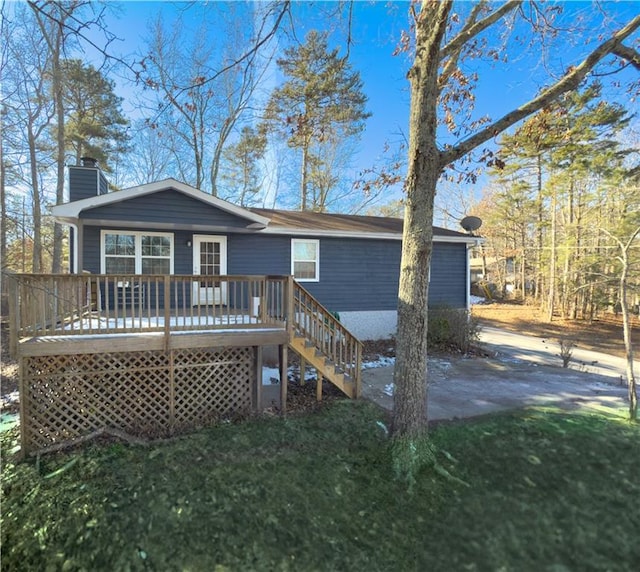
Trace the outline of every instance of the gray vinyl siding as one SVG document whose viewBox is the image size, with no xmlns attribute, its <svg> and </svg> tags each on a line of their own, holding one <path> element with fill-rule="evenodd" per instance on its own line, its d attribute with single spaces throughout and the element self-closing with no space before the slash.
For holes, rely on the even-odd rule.
<svg viewBox="0 0 640 572">
<path fill-rule="evenodd" d="M 85 220 L 97 220 L 130 221 L 160 223 L 202 225 L 213 227 L 245 228 L 251 221 L 228 213 L 174 190 L 168 190 L 155 193 L 151 196 L 142 196 L 81 212 L 81 218 Z"/>
<path fill-rule="evenodd" d="M 291 238 L 284 236 L 262 235 L 263 236 L 237 234 L 229 236 L 227 246 L 228 250 L 227 265 L 229 274 L 245 275 L 250 274 L 262 275 L 266 274 L 279 275 L 290 275 L 290 260 Z"/>
<path fill-rule="evenodd" d="M 320 238 L 320 282 L 301 282 L 302 286 L 313 294 L 319 301 L 333 311 L 393 310 L 397 308 L 401 247 L 400 241 L 356 239 Z M 228 273 L 233 274 L 289 274 L 291 270 L 291 237 L 281 236 L 231 235 L 228 240 Z M 465 244 L 434 243 L 429 298 L 429 305 L 445 305 L 458 308 L 466 307 L 467 254 Z"/>
<path fill-rule="evenodd" d="M 320 281 L 300 283 L 328 308 L 337 312 L 395 310 L 397 306 L 401 245 L 399 241 L 331 238 L 320 238 Z M 227 234 L 227 273 L 233 275 L 289 275 L 291 270 L 291 237 L 285 236 L 248 234 Z M 429 296 L 429 304 L 462 308 L 466 307 L 467 256 L 465 244 L 435 243 L 432 257 Z M 191 231 L 172 231 L 174 238 L 174 274 L 193 274 L 193 258 L 192 247 L 186 246 L 193 236 Z M 100 227 L 84 226 L 84 269 L 94 273 L 100 273 Z M 156 232 L 168 232 L 158 228 Z M 115 226 L 110 230 L 120 230 Z"/>
<path fill-rule="evenodd" d="M 320 240 L 320 282 L 302 284 L 331 311 L 396 310 L 397 302 L 401 246 L 400 241 L 332 238 Z"/>
<path fill-rule="evenodd" d="M 467 267 L 467 251 L 466 244 L 450 243 L 439 243 L 434 243 L 431 264 L 429 295 L 428 301 L 430 306 L 448 306 L 454 308 L 466 308 L 467 298 L 467 282 L 468 278 Z"/>
<path fill-rule="evenodd" d="M 70 166 L 68 171 L 69 183 L 70 201 L 74 201 L 97 196 L 98 194 L 98 183 L 100 174 L 98 168 L 91 168 L 76 166 Z"/>
</svg>

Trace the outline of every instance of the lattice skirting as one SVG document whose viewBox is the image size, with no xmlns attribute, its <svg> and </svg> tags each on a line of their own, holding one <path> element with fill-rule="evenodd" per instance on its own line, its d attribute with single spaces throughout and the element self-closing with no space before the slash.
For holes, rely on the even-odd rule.
<svg viewBox="0 0 640 572">
<path fill-rule="evenodd" d="M 23 413 L 21 418 L 24 452 L 31 452 L 72 441 L 102 427 L 119 429 L 133 435 L 152 437 L 165 436 L 206 424 L 225 416 L 243 414 L 251 409 L 256 378 L 254 349 L 249 347 L 204 348 L 164 351 L 146 351 L 26 357 L 22 361 Z"/>
</svg>

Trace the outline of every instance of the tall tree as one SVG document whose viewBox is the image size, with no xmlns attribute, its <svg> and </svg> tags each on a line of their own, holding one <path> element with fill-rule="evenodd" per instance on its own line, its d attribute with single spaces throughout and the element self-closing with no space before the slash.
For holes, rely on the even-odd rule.
<svg viewBox="0 0 640 572">
<path fill-rule="evenodd" d="M 303 45 L 287 48 L 277 63 L 285 79 L 284 83 L 273 91 L 265 113 L 266 126 L 271 133 L 277 133 L 286 136 L 289 146 L 300 151 L 300 210 L 307 210 L 314 207 L 310 189 L 312 176 L 316 176 L 316 191 L 324 193 L 317 183 L 336 176 L 331 171 L 331 165 L 319 150 L 339 140 L 345 141 L 361 133 L 370 114 L 365 110 L 366 97 L 362 90 L 363 85 L 359 73 L 353 70 L 346 57 L 340 57 L 337 49 L 329 50 L 327 35 L 311 30 Z M 315 204 L 315 210 L 324 210 L 326 198 Z"/>
<path fill-rule="evenodd" d="M 130 147 L 133 152 L 127 155 L 128 163 L 128 168 L 125 174 L 125 186 L 143 185 L 169 177 L 171 172 L 175 172 L 171 150 L 164 143 L 162 134 L 159 130 L 151 128 L 144 119 L 139 119 L 133 123 L 131 130 Z"/>
<path fill-rule="evenodd" d="M 53 3 L 45 8 L 42 4 L 35 2 L 28 2 L 34 14 L 42 35 L 48 46 L 50 62 L 49 73 L 51 80 L 51 95 L 56 113 L 56 135 L 55 139 L 56 157 L 56 204 L 62 204 L 64 200 L 65 162 L 65 114 L 63 98 L 62 64 L 64 47 L 67 38 L 66 23 L 79 6 L 79 2 L 74 1 L 68 5 Z M 55 223 L 54 230 L 54 247 L 52 267 L 52 273 L 60 273 L 62 269 L 62 259 L 63 229 L 60 224 Z"/>
<path fill-rule="evenodd" d="M 242 130 L 240 138 L 237 142 L 227 147 L 224 152 L 225 166 L 222 172 L 220 188 L 224 199 L 230 200 L 244 207 L 255 205 L 262 189 L 263 174 L 260 163 L 265 156 L 267 142 L 266 135 L 246 125 Z"/>
<path fill-rule="evenodd" d="M 47 135 L 54 112 L 54 108 L 50 95 L 49 71 L 50 61 L 47 45 L 42 38 L 30 10 L 24 6 L 17 6 L 11 24 L 4 27 L 3 42 L 9 56 L 2 73 L 4 89 L 3 106 L 12 119 L 12 126 L 3 133 L 3 141 L 10 149 L 10 153 L 16 159 L 13 171 L 14 181 L 29 190 L 30 200 L 24 203 L 29 212 L 29 233 L 32 239 L 31 262 L 25 266 L 35 273 L 43 272 L 43 240 L 42 225 L 45 196 L 42 187 L 43 175 L 51 163 L 51 143 Z"/>
<path fill-rule="evenodd" d="M 627 58 L 631 52 L 636 61 L 640 60 L 634 50 L 622 43 L 640 27 L 640 16 L 631 19 L 627 24 L 604 39 L 579 62 L 529 101 L 510 111 L 495 121 L 484 120 L 466 125 L 460 139 L 446 147 L 439 144 L 438 126 L 441 118 L 455 132 L 458 128 L 453 117 L 453 107 L 462 100 L 470 105 L 471 99 L 461 95 L 460 86 L 464 84 L 467 94 L 474 84 L 461 69 L 461 61 L 486 53 L 481 47 L 488 40 L 485 31 L 494 31 L 494 38 L 498 37 L 506 16 L 522 15 L 521 2 L 511 1 L 498 5 L 487 2 L 479 2 L 469 7 L 465 19 L 452 12 L 453 2 L 422 0 L 419 7 L 411 6 L 415 36 L 415 54 L 409 74 L 411 100 L 409 123 L 409 152 L 400 282 L 398 312 L 397 355 L 394 374 L 396 388 L 394 406 L 394 434 L 401 441 L 411 441 L 425 434 L 427 383 L 426 375 L 428 270 L 432 251 L 433 217 L 433 203 L 439 179 L 448 167 L 511 126 L 540 110 L 564 93 L 576 89 L 589 73 L 609 55 L 614 54 Z M 549 32 L 554 8 L 531 4 L 536 20 L 534 30 Z M 439 102 L 443 107 L 441 116 L 438 112 Z"/>
<path fill-rule="evenodd" d="M 259 4 L 224 3 L 201 4 L 195 3 L 189 9 L 200 11 L 199 17 L 200 25 L 194 30 L 188 27 L 183 17 L 167 24 L 160 16 L 153 24 L 141 77 L 151 96 L 152 103 L 149 109 L 148 124 L 162 134 L 161 142 L 172 151 L 175 166 L 181 179 L 215 195 L 218 191 L 218 178 L 223 149 L 234 133 L 242 116 L 249 111 L 249 105 L 258 88 L 270 61 L 270 40 L 288 7 L 278 7 L 277 3 Z M 246 25 L 247 21 L 258 23 L 253 26 Z M 273 20 L 273 27 L 267 24 Z"/>
<path fill-rule="evenodd" d="M 105 13 L 111 6 L 107 3 L 98 3 L 87 0 L 66 0 L 53 2 L 49 0 L 27 0 L 27 4 L 33 13 L 41 35 L 48 47 L 50 63 L 47 76 L 50 84 L 51 100 L 55 109 L 55 139 L 53 143 L 56 158 L 55 165 L 56 204 L 61 204 L 64 200 L 65 176 L 65 114 L 63 72 L 63 63 L 68 54 L 74 49 L 89 47 L 106 59 L 113 57 L 109 54 L 109 46 L 116 36 L 107 31 L 105 24 Z M 59 224 L 54 222 L 54 230 L 52 272 L 57 273 L 62 271 L 63 238 L 63 227 Z"/>
<path fill-rule="evenodd" d="M 122 98 L 115 95 L 115 83 L 105 77 L 101 72 L 77 59 L 66 59 L 61 64 L 63 79 L 63 101 L 67 112 L 65 134 L 66 146 L 75 154 L 76 164 L 80 164 L 81 157 L 86 155 L 97 159 L 105 170 L 109 171 L 109 158 L 125 151 L 128 139 L 127 130 L 128 122 L 121 112 Z"/>
<path fill-rule="evenodd" d="M 531 273 L 528 277 L 535 286 L 536 297 L 540 300 L 544 283 L 547 294 L 547 316 L 550 321 L 559 308 L 564 317 L 575 318 L 586 315 L 591 291 L 583 286 L 592 263 L 588 241 L 594 235 L 591 229 L 599 227 L 598 212 L 602 203 L 597 182 L 619 167 L 629 151 L 619 143 L 618 134 L 629 123 L 629 116 L 622 105 L 602 100 L 602 85 L 596 83 L 573 93 L 566 94 L 526 121 L 514 133 L 501 136 L 499 154 L 502 166 L 491 173 L 507 188 L 507 193 L 495 197 L 498 210 L 503 210 L 524 183 L 531 188 L 531 199 L 535 204 L 536 216 L 523 210 L 523 223 L 531 226 L 533 233 L 527 241 L 526 252 Z M 502 213 L 486 222 L 503 227 Z"/>
</svg>

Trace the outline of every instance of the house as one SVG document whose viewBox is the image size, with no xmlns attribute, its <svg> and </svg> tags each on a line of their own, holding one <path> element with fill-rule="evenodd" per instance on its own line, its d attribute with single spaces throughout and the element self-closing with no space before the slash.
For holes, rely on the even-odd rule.
<svg viewBox="0 0 640 572">
<path fill-rule="evenodd" d="M 84 166 L 69 166 L 69 202 L 52 208 L 57 221 L 71 226 L 71 272 L 114 273 L 205 275 L 291 275 L 328 309 L 340 316 L 341 323 L 360 339 L 381 339 L 395 334 L 397 320 L 396 314 L 403 219 L 239 207 L 175 180 L 169 179 L 109 193 L 106 178 L 92 160 L 85 159 Z M 434 227 L 434 244 L 430 274 L 429 305 L 469 308 L 469 249 L 479 239 L 456 231 Z"/>
<path fill-rule="evenodd" d="M 302 370 L 307 365 L 317 369 L 317 398 L 321 399 L 323 378 L 352 398 L 360 395 L 362 339 L 383 338 L 395 332 L 402 231 L 402 219 L 242 208 L 171 179 L 113 192 L 95 162 L 85 159 L 82 166 L 69 167 L 69 202 L 52 208 L 56 221 L 71 226 L 70 275 L 15 275 L 9 283 L 11 348 L 20 363 L 21 435 L 23 452 L 50 451 L 107 431 L 155 436 L 172 434 L 223 416 L 264 408 L 276 400 L 281 411 L 286 411 L 288 350 L 298 354 Z M 469 248 L 477 239 L 454 231 L 435 229 L 428 302 L 467 309 L 469 297 Z M 261 379 L 264 349 L 278 347 L 280 386 L 266 386 Z"/>
</svg>

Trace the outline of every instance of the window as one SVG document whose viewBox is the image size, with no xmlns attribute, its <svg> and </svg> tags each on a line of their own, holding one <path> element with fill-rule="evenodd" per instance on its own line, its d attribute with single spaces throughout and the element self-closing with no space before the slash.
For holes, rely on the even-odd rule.
<svg viewBox="0 0 640 572">
<path fill-rule="evenodd" d="M 315 282 L 319 281 L 319 240 L 299 239 L 292 239 L 292 267 L 291 272 L 296 280 L 301 281 Z"/>
<path fill-rule="evenodd" d="M 108 274 L 173 274 L 173 235 L 158 233 L 142 233 L 122 231 L 102 231 L 102 272 Z"/>
</svg>

